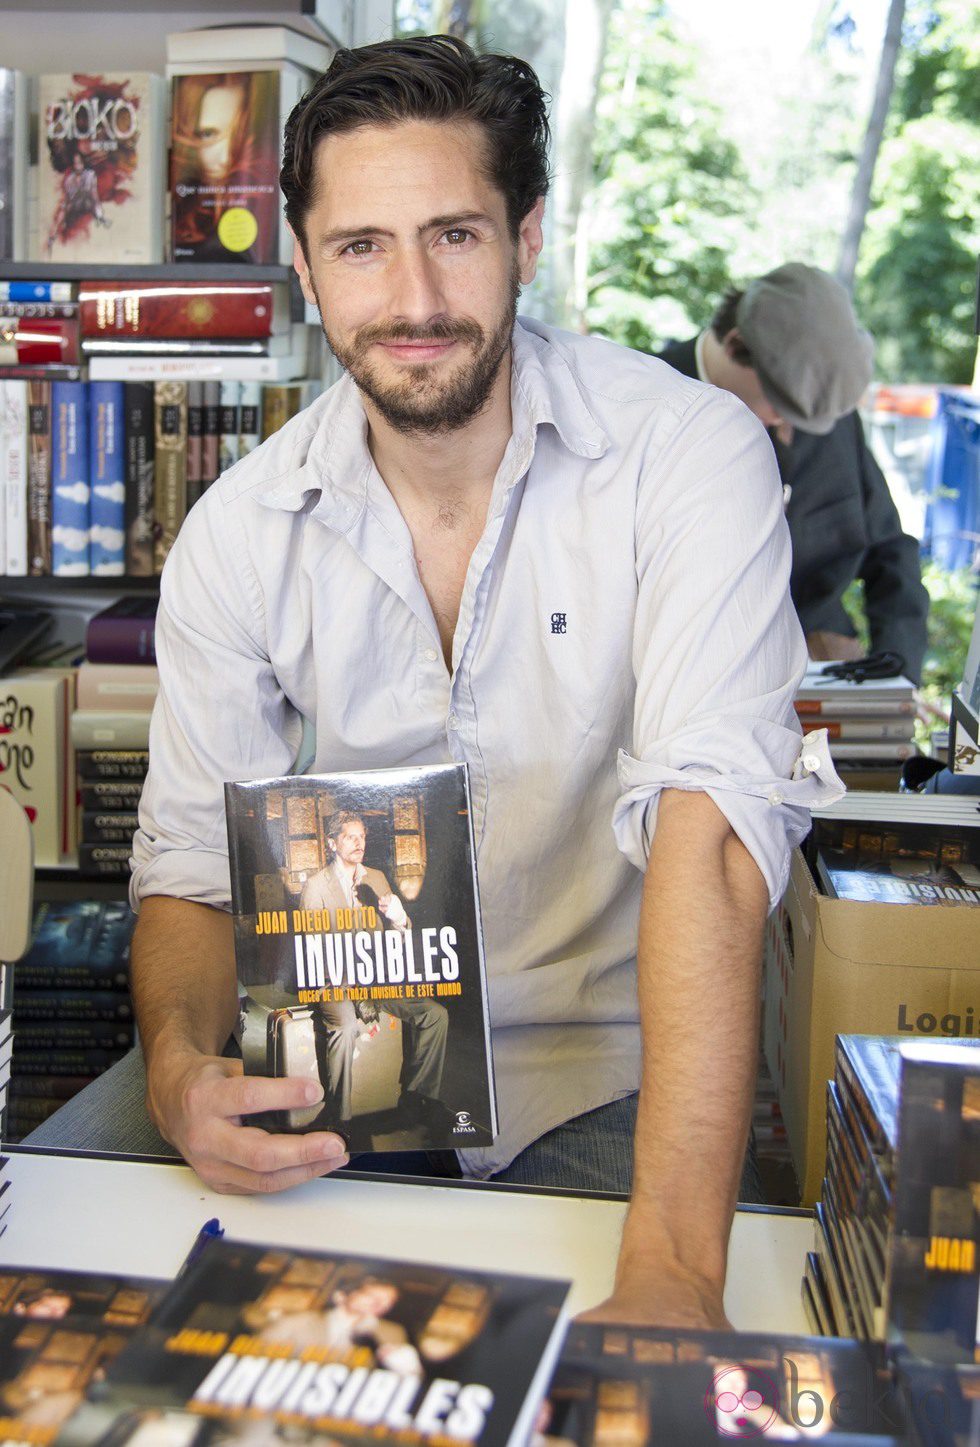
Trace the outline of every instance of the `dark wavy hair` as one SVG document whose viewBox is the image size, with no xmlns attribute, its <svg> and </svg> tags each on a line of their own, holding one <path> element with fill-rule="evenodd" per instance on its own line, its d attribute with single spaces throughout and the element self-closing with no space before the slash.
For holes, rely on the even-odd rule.
<svg viewBox="0 0 980 1447">
<path fill-rule="evenodd" d="M 316 196 L 315 156 L 318 142 L 326 135 L 347 132 L 363 125 L 391 125 L 410 120 L 476 122 L 486 138 L 486 162 L 489 179 L 504 194 L 510 231 L 516 238 L 520 223 L 549 186 L 547 98 L 530 66 L 514 56 L 475 53 L 466 43 L 452 36 L 435 35 L 338 50 L 330 65 L 293 110 L 286 124 L 280 185 L 285 198 L 285 216 L 306 253 L 305 221 Z"/>
<path fill-rule="evenodd" d="M 726 336 L 733 330 L 737 329 L 737 310 L 745 290 L 731 287 L 725 294 L 712 316 L 710 324 L 712 331 L 719 342 L 723 342 Z M 733 343 L 732 352 L 733 360 L 744 366 L 754 366 L 753 353 L 740 337 Z"/>
</svg>

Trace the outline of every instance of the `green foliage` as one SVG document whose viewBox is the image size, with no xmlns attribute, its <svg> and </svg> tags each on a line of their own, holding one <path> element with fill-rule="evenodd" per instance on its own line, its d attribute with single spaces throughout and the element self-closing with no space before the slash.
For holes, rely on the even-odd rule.
<svg viewBox="0 0 980 1447">
<path fill-rule="evenodd" d="M 621 0 L 610 20 L 607 57 L 597 108 L 595 158 L 597 185 L 593 195 L 588 326 L 626 344 L 649 351 L 665 339 L 695 330 L 731 281 L 730 259 L 748 224 L 753 199 L 736 146 L 720 133 L 720 116 L 697 81 L 693 51 L 680 41 L 664 0 Z"/>
<path fill-rule="evenodd" d="M 860 259 L 857 292 L 861 314 L 878 339 L 877 373 L 883 380 L 969 383 L 977 348 L 973 328 L 980 204 L 980 37 L 975 0 L 922 0 L 912 5 L 888 131 L 878 162 L 873 199 Z"/>
</svg>

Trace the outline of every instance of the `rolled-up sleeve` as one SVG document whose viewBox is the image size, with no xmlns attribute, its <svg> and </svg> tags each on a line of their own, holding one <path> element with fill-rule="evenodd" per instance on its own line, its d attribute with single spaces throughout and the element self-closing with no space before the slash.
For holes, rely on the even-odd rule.
<svg viewBox="0 0 980 1447">
<path fill-rule="evenodd" d="M 760 867 L 774 907 L 785 888 L 791 850 L 809 830 L 808 809 L 832 802 L 845 792 L 830 762 L 825 736 L 809 736 L 804 747 L 792 702 L 806 663 L 805 641 L 789 597 L 790 544 L 773 450 L 762 427 L 746 408 L 724 392 L 701 391 L 680 419 L 662 424 L 654 438 L 639 487 L 636 524 L 637 598 L 633 659 L 637 687 L 631 751 L 619 753 L 619 792 L 612 823 L 619 848 L 638 868 L 646 868 L 660 794 L 665 788 L 703 791 L 709 794 Z"/>
<path fill-rule="evenodd" d="M 228 909 L 230 888 L 223 786 L 226 781 L 287 774 L 295 759 L 302 734 L 302 720 L 285 697 L 273 671 L 265 646 L 265 614 L 261 592 L 249 559 L 249 547 L 235 508 L 223 506 L 218 496 L 207 495 L 186 520 L 164 568 L 155 634 L 160 686 L 150 725 L 150 764 L 139 810 L 139 827 L 134 837 L 130 898 L 135 910 L 147 895 L 169 895 Z"/>
</svg>

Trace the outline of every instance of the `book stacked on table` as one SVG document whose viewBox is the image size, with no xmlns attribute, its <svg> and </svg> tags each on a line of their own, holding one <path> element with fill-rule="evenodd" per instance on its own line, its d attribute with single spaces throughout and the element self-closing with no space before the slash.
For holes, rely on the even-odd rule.
<svg viewBox="0 0 980 1447">
<path fill-rule="evenodd" d="M 79 776 L 80 827 L 79 864 L 83 872 L 118 878 L 128 878 L 133 833 L 137 829 L 139 801 L 148 763 L 150 717 L 158 690 L 158 674 L 155 661 L 154 630 L 157 600 L 153 595 L 124 596 L 91 618 L 86 629 L 86 656 L 77 669 L 76 707 L 70 723 Z"/>
<path fill-rule="evenodd" d="M 903 676 L 869 678 L 860 683 L 827 674 L 823 663 L 811 661 L 797 693 L 795 707 L 804 731 L 827 728 L 830 752 L 842 780 L 852 788 L 895 788 L 902 763 L 918 752 L 913 740 L 916 712 L 914 684 Z"/>
<path fill-rule="evenodd" d="M 817 1206 L 816 1250 L 808 1259 L 803 1292 L 812 1296 L 816 1323 L 833 1334 L 888 1341 L 901 1354 L 925 1360 L 972 1364 L 977 1358 L 977 1314 L 980 1280 L 976 1257 L 978 1233 L 974 1184 L 980 1177 L 980 1042 L 974 1036 L 940 1041 L 903 1041 L 900 1037 L 838 1036 L 834 1080 L 828 1083 L 828 1151 L 822 1201 Z M 943 1025 L 953 1029 L 972 1028 L 972 1018 L 950 1013 Z"/>
<path fill-rule="evenodd" d="M 8 1104 L 7 1139 L 18 1141 L 126 1053 L 133 1043 L 132 1009 L 128 990 L 130 941 L 134 919 L 127 903 L 73 900 L 36 905 L 31 948 L 14 966 L 13 1018 L 14 1042 Z"/>
<path fill-rule="evenodd" d="M 895 794 L 873 791 L 853 791 L 835 805 L 813 812 L 813 826 L 806 844 L 807 857 L 820 890 L 831 898 L 893 904 L 941 906 L 945 908 L 980 907 L 980 801 L 970 796 Z"/>
</svg>

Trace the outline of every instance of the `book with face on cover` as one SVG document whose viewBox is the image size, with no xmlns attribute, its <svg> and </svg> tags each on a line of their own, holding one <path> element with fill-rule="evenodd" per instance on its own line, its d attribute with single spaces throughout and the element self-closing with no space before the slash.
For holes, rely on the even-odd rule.
<svg viewBox="0 0 980 1447">
<path fill-rule="evenodd" d="M 211 1241 L 181 1273 L 151 1319 L 58 1438 L 60 1447 L 79 1447 L 83 1443 L 256 1443 L 398 1443 L 408 1447 L 448 1447 L 453 1442 L 489 1447 L 526 1443 L 560 1345 L 568 1281 L 353 1256 L 341 1250 L 318 1252 L 224 1240 Z"/>
<path fill-rule="evenodd" d="M 355 1150 L 445 1149 L 489 1145 L 496 1134 L 496 1112 L 467 772 L 462 764 L 329 775 L 301 775 L 225 785 L 237 968 L 242 995 L 241 1042 L 246 1074 L 307 1077 L 323 1084 L 324 1103 L 249 1119 L 276 1131 L 337 1130 Z"/>
</svg>

